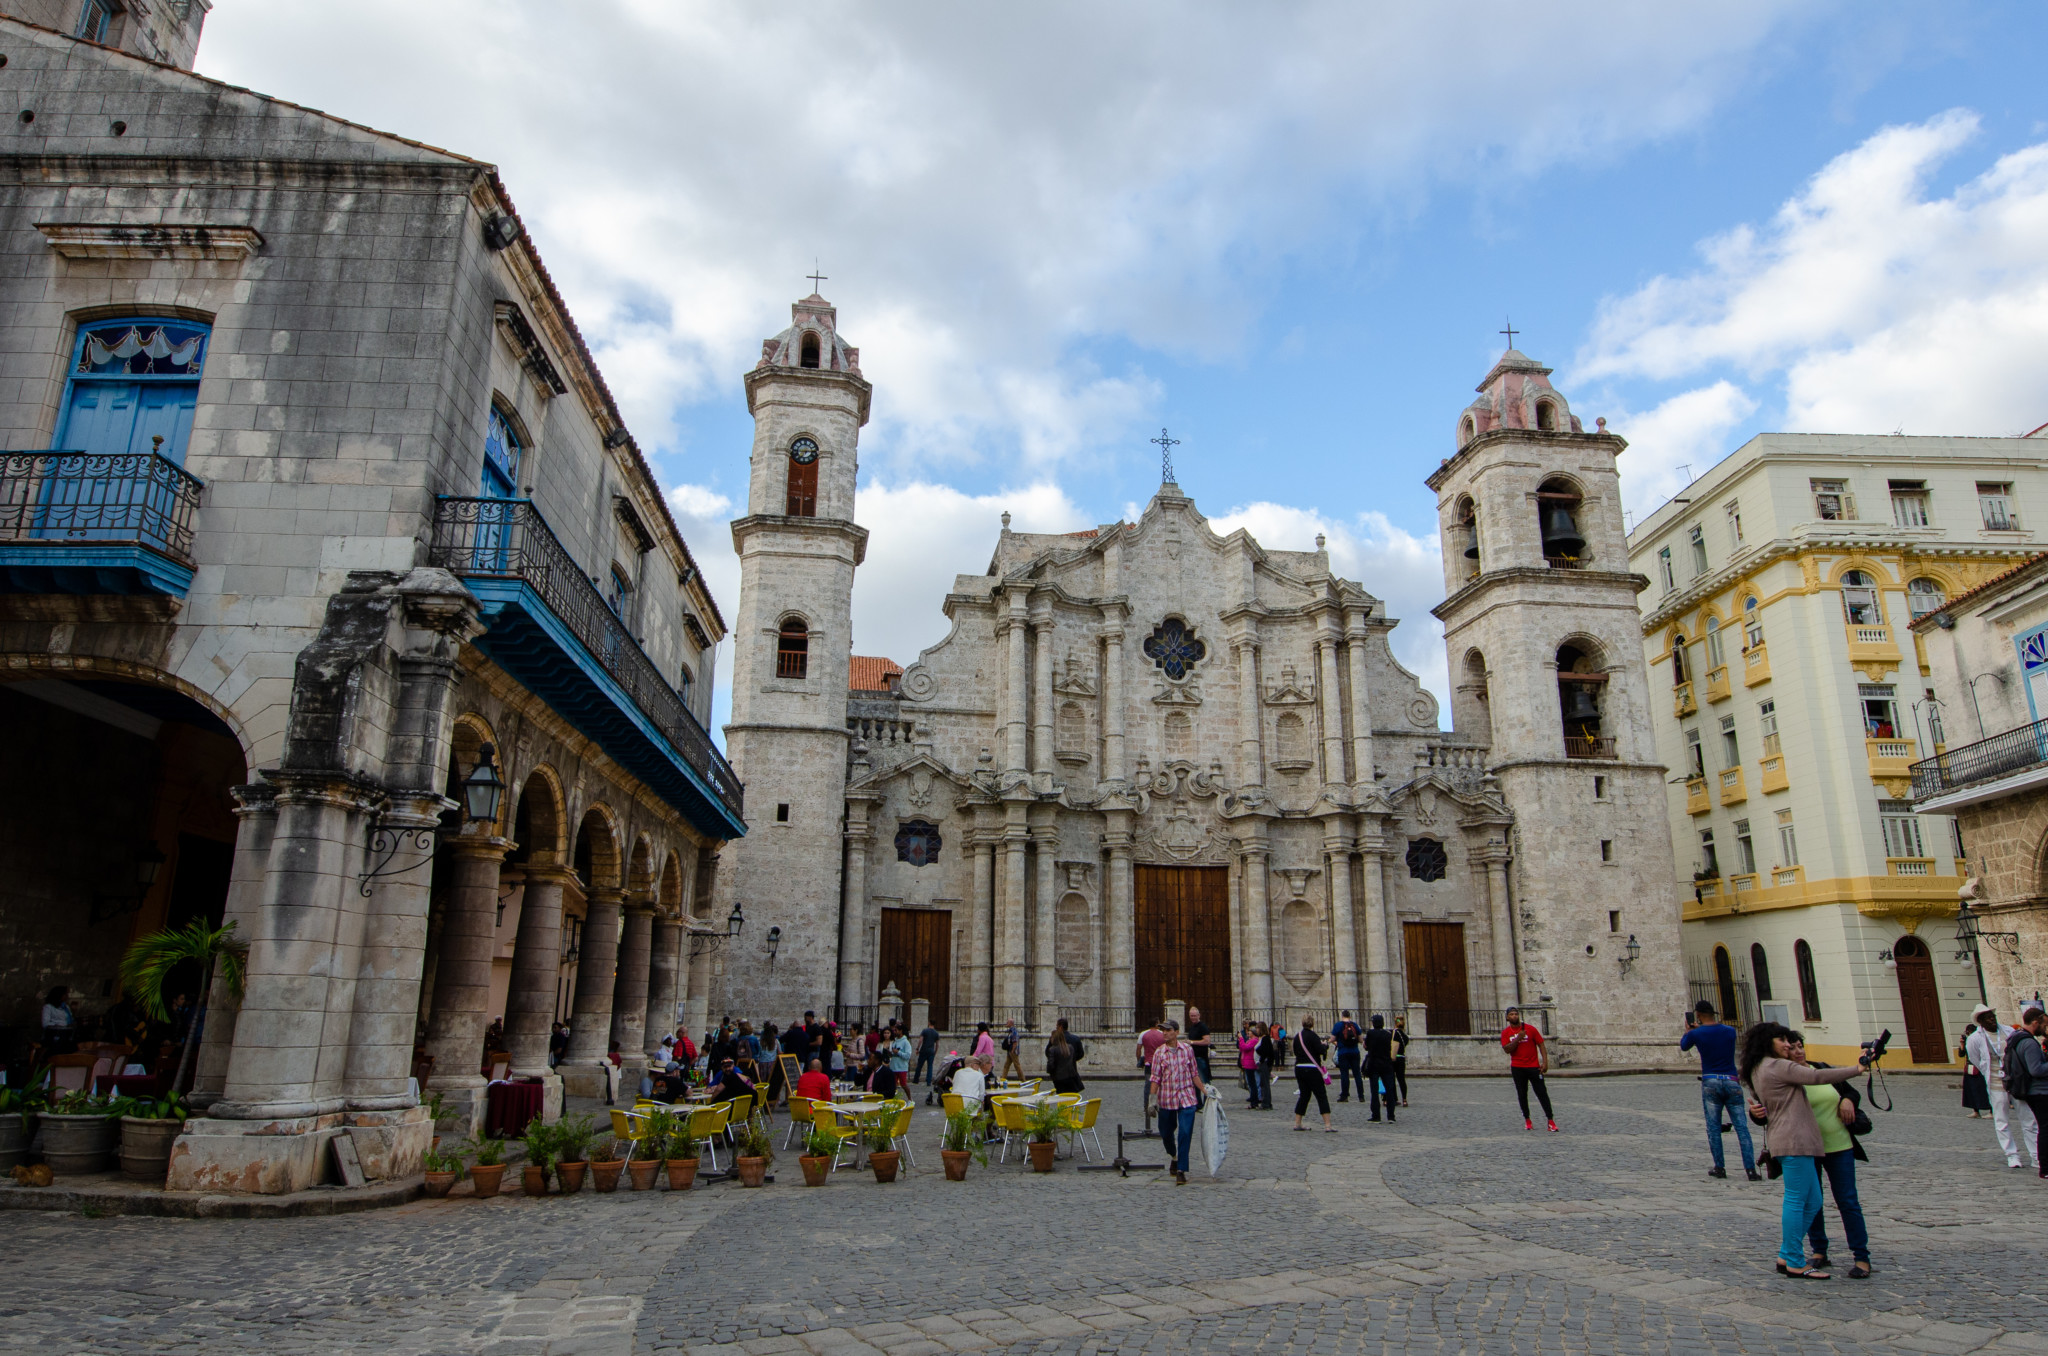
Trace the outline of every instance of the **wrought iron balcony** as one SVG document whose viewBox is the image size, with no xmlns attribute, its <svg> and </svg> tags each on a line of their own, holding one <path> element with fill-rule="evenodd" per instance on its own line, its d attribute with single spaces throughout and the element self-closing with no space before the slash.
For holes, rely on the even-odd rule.
<svg viewBox="0 0 2048 1356">
<path fill-rule="evenodd" d="M 1914 799 L 1925 800 L 1993 782 L 2048 765 L 2048 720 L 2042 720 L 1961 747 L 1952 747 L 1934 757 L 1912 764 Z"/>
<path fill-rule="evenodd" d="M 54 450 L 0 452 L 0 587 L 10 592 L 77 593 L 163 593 L 183 596 L 192 581 L 194 529 L 203 483 L 161 453 L 101 454 Z"/>
<path fill-rule="evenodd" d="M 477 641 L 478 648 L 562 712 L 630 770 L 670 797 L 707 832 L 724 839 L 744 833 L 742 785 L 702 727 L 529 500 L 444 497 L 438 499 L 429 561 L 463 578 L 483 602 L 490 630 Z"/>
</svg>

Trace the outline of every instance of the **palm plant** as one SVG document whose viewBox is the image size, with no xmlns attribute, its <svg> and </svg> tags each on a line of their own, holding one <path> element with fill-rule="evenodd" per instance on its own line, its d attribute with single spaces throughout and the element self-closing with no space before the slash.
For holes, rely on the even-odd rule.
<svg viewBox="0 0 2048 1356">
<path fill-rule="evenodd" d="M 986 1166 L 989 1155 L 985 1119 L 980 1113 L 964 1109 L 947 1115 L 942 1138 L 942 1150 L 969 1153 L 974 1164 Z"/>
<path fill-rule="evenodd" d="M 193 1060 L 195 1041 L 206 1017 L 216 972 L 229 997 L 238 1001 L 242 994 L 249 946 L 234 935 L 237 924 L 233 920 L 216 929 L 201 917 L 181 928 L 161 930 L 136 939 L 122 959 L 119 969 L 123 991 L 142 1005 L 145 1014 L 160 1023 L 169 1017 L 162 987 L 175 967 L 187 962 L 198 964 L 202 973 L 200 997 L 185 1037 L 171 1091 L 184 1091 Z"/>
</svg>

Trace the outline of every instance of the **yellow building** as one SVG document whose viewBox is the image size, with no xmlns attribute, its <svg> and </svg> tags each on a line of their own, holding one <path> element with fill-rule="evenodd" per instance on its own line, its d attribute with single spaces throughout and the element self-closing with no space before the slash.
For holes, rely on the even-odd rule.
<svg viewBox="0 0 2048 1356">
<path fill-rule="evenodd" d="M 1691 1000 L 1706 997 L 1741 1021 L 1776 1019 L 1805 1032 L 1816 1058 L 1842 1063 L 1888 1027 L 1901 1062 L 1948 1063 L 1981 987 L 1973 956 L 1955 941 L 1953 918 L 1965 865 L 1951 819 L 1912 813 L 1910 764 L 1944 746 L 1945 726 L 1960 741 L 1978 737 L 1966 710 L 1935 702 L 1924 645 L 1909 622 L 2040 550 L 2039 524 L 2048 524 L 2048 449 L 2039 439 L 1767 434 L 1754 438 L 1647 517 L 1628 537 L 1632 566 L 1652 581 L 1640 598 L 1658 749 L 1665 762 Z"/>
</svg>

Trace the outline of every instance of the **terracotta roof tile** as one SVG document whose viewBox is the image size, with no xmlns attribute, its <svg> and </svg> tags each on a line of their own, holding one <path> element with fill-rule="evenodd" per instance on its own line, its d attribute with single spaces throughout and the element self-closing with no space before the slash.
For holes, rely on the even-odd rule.
<svg viewBox="0 0 2048 1356">
<path fill-rule="evenodd" d="M 900 665 L 885 657 L 855 655 L 850 657 L 849 690 L 859 692 L 893 692 L 904 670 Z"/>
</svg>

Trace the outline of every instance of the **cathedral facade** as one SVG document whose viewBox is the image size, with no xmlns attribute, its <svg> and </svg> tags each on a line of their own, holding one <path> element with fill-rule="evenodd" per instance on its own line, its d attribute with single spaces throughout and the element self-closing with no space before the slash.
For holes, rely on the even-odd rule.
<svg viewBox="0 0 2048 1356">
<path fill-rule="evenodd" d="M 1464 422 L 1459 452 L 1438 474 L 1453 592 L 1444 612 L 1461 686 L 1455 729 L 1440 729 L 1438 702 L 1388 648 L 1396 622 L 1364 584 L 1334 575 L 1327 551 L 1269 550 L 1243 530 L 1220 535 L 1176 483 L 1165 481 L 1137 519 L 1059 535 L 1001 530 L 985 570 L 959 575 L 942 603 L 952 631 L 899 674 L 853 686 L 850 593 L 867 535 L 854 521 L 858 439 L 870 393 L 828 303 L 812 295 L 746 382 L 756 423 L 747 514 L 732 525 L 743 568 L 728 752 L 748 787 L 749 834 L 723 848 L 710 916 L 742 905 L 749 930 L 691 990 L 733 1014 L 783 1019 L 809 1008 L 866 1016 L 889 996 L 926 1001 L 941 1029 L 970 1030 L 978 1020 L 1042 1030 L 1063 1015 L 1078 1031 L 1127 1032 L 1184 1002 L 1220 1031 L 1246 1017 L 1326 1024 L 1341 1010 L 1406 1016 L 1449 1059 L 1481 1057 L 1507 1006 L 1519 1003 L 1591 1062 L 1654 1062 L 1649 1027 L 1682 1006 L 1660 769 L 1650 762 L 1641 646 L 1627 644 L 1639 579 L 1625 573 L 1613 464 L 1619 438 L 1579 433 L 1553 394 L 1539 430 L 1524 371 L 1505 358 Z M 1568 514 L 1599 527 L 1600 570 L 1527 565 L 1507 546 L 1518 501 L 1537 540 L 1538 482 L 1555 473 L 1575 488 Z M 1466 558 L 1477 502 L 1499 516 L 1498 551 Z M 1596 688 L 1595 737 L 1559 701 Z M 1602 673 L 1560 681 L 1558 663 Z"/>
</svg>

